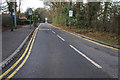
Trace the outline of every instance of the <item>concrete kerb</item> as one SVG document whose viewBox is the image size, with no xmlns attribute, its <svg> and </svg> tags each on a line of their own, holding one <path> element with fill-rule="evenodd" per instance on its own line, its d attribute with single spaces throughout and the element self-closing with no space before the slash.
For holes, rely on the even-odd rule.
<svg viewBox="0 0 120 80">
<path fill-rule="evenodd" d="M 31 36 L 33 33 L 35 29 L 33 30 L 29 33 L 29 34 L 20 45 L 12 54 L 13 55 L 11 55 L 3 61 L 0 63 L 0 70 L 9 64 L 18 54 L 23 47 L 27 41 Z"/>
<path fill-rule="evenodd" d="M 107 46 L 113 47 L 113 48 L 120 49 L 120 46 L 117 46 L 117 45 L 112 45 L 95 39 L 92 39 L 92 38 L 85 36 L 81 34 L 75 33 L 76 32 L 66 31 L 66 32 L 69 32 L 77 35 L 83 38 L 89 39 L 87 39 Z M 52 24 L 48 24 L 56 28 L 58 28 L 58 27 L 54 26 Z M 61 28 L 59 28 L 60 30 Z M 63 29 L 62 29 L 63 30 Z M 65 31 L 65 30 L 64 30 Z"/>
<path fill-rule="evenodd" d="M 115 48 L 120 49 L 120 46 L 114 45 L 109 44 L 95 39 L 93 39 L 89 37 L 85 36 L 81 34 L 75 33 L 74 31 L 74 34 L 76 34 L 82 37 L 90 40 L 95 42 L 109 46 Z"/>
</svg>

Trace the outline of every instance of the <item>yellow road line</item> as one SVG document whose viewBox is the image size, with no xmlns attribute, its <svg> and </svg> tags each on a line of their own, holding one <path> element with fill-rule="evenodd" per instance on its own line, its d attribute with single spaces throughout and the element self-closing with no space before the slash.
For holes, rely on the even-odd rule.
<svg viewBox="0 0 120 80">
<path fill-rule="evenodd" d="M 19 66 L 16 70 L 15 68 L 15 71 L 6 78 L 5 80 L 8 80 L 14 76 L 20 69 L 25 63 L 27 60 L 31 52 L 32 47 L 37 33 L 38 29 L 38 27 L 35 31 L 35 36 L 34 34 L 33 40 L 31 44 L 30 48 L 27 55 L 23 61 Z"/>
<path fill-rule="evenodd" d="M 0 79 L 7 75 L 11 70 L 15 68 L 17 64 L 21 61 L 27 52 L 28 50 L 33 37 L 34 33 L 33 33 L 32 37 L 29 42 L 26 49 L 25 50 L 23 54 L 19 59 L 20 60 L 15 61 L 17 62 L 15 63 L 5 72 L 0 76 Z"/>
<path fill-rule="evenodd" d="M 106 45 L 93 41 L 86 38 L 84 38 L 73 33 L 66 31 L 66 32 L 76 36 L 83 39 L 88 41 L 99 45 L 102 46 L 116 50 L 120 50 L 119 49 Z"/>
<path fill-rule="evenodd" d="M 116 50 L 120 50 L 120 49 L 116 48 L 106 45 L 93 41 L 86 38 L 84 38 L 71 32 L 64 30 L 61 28 L 56 27 L 52 25 L 54 27 L 62 30 L 66 32 L 76 36 L 83 39 L 96 44 L 102 46 Z"/>
</svg>

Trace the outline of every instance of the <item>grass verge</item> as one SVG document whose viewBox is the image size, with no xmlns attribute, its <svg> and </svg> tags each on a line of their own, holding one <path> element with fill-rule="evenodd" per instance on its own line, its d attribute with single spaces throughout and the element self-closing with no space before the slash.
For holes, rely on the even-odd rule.
<svg viewBox="0 0 120 80">
<path fill-rule="evenodd" d="M 55 24 L 51 24 L 53 25 L 61 28 L 65 30 L 78 33 L 86 36 L 100 41 L 114 45 L 116 45 L 120 46 L 120 35 L 118 35 L 111 33 L 99 32 L 92 29 L 79 29 L 73 28 L 69 29 L 68 27 L 60 26 Z"/>
</svg>

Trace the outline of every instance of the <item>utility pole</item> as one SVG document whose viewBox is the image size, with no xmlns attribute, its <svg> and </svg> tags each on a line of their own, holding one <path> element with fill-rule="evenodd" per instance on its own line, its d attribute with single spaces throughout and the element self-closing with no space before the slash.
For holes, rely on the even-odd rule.
<svg viewBox="0 0 120 80">
<path fill-rule="evenodd" d="M 29 11 L 30 21 L 30 28 L 31 30 L 31 26 L 32 14 L 32 9 L 30 7 Z"/>
<path fill-rule="evenodd" d="M 14 8 L 15 15 L 14 19 L 15 23 L 15 29 L 17 29 L 16 24 L 16 6 L 17 6 L 16 2 L 17 4 L 16 0 L 15 1 L 15 10 Z"/>
<path fill-rule="evenodd" d="M 71 10 L 72 8 L 71 9 L 72 3 L 72 1 L 70 1 L 69 10 L 70 8 L 69 13 L 69 29 L 71 29 L 71 18 L 73 15 L 73 10 Z"/>
<path fill-rule="evenodd" d="M 11 31 L 13 31 L 13 2 L 10 2 L 10 6 L 11 14 Z"/>
<path fill-rule="evenodd" d="M 31 28 L 31 14 L 30 16 L 30 30 Z"/>
<path fill-rule="evenodd" d="M 69 29 L 71 29 L 71 18 L 73 15 L 73 10 L 69 10 Z"/>
</svg>

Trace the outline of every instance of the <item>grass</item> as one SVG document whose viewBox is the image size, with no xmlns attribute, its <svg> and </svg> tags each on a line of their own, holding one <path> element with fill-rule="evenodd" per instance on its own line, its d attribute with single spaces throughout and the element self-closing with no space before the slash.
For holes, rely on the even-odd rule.
<svg viewBox="0 0 120 80">
<path fill-rule="evenodd" d="M 65 30 L 75 32 L 89 37 L 94 39 L 99 40 L 103 42 L 108 43 L 113 45 L 117 45 L 120 46 L 120 35 L 118 35 L 111 33 L 99 32 L 93 29 L 79 29 L 73 28 L 69 29 L 68 27 L 60 26 L 59 26 L 55 24 L 51 24 L 53 25 L 61 28 Z"/>
</svg>

